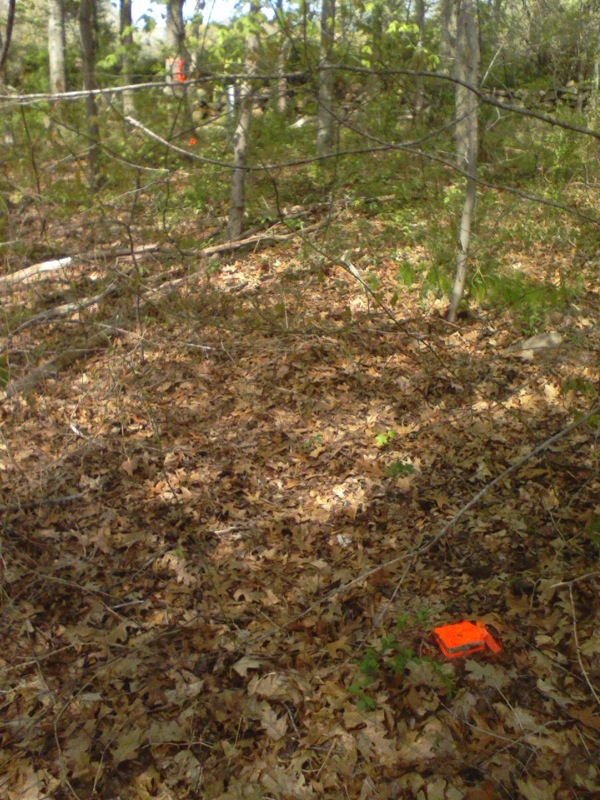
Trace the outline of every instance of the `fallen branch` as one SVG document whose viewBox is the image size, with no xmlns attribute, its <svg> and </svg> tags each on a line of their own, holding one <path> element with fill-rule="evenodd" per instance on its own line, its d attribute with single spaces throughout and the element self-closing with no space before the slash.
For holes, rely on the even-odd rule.
<svg viewBox="0 0 600 800">
<path fill-rule="evenodd" d="M 161 250 L 160 245 L 152 244 L 130 249 L 122 249 L 83 253 L 38 263 L 0 278 L 0 291 L 14 285 L 38 277 L 43 274 L 66 268 L 81 260 L 94 261 L 109 258 L 138 257 Z M 285 241 L 298 236 L 300 232 L 292 232 L 284 234 L 278 234 L 266 232 L 247 237 L 243 239 L 224 243 L 197 250 L 189 250 L 177 251 L 183 255 L 187 255 L 205 257 L 259 243 L 267 241 Z M 301 233 L 306 234 L 317 230 L 322 227 L 324 223 L 318 223 L 304 229 Z M 297 213 L 289 216 L 297 217 Z M 305 213 L 310 213 L 310 209 Z"/>
<path fill-rule="evenodd" d="M 300 230 L 281 234 L 266 232 L 250 236 L 240 240 L 235 240 L 212 246 L 200 250 L 180 251 L 185 255 L 205 257 L 251 245 L 255 245 L 267 242 L 273 242 L 287 241 L 319 230 L 329 223 L 329 219 L 325 220 Z"/>
<path fill-rule="evenodd" d="M 0 278 L 0 288 L 4 289 L 15 284 L 37 277 L 42 274 L 59 270 L 73 265 L 76 261 L 81 260 L 91 261 L 109 258 L 132 256 L 140 256 L 148 253 L 155 252 L 159 249 L 159 245 L 152 244 L 133 249 L 110 250 L 84 253 L 73 256 L 64 257 L 35 264 Z"/>
<path fill-rule="evenodd" d="M 91 297 L 58 306 L 52 309 L 47 310 L 30 318 L 17 327 L 14 331 L 10 332 L 8 339 L 10 340 L 13 336 L 32 325 L 41 324 L 58 319 L 63 318 L 97 303 L 115 291 L 117 286 L 115 281 L 109 287 L 100 293 Z M 0 353 L 9 348 L 8 342 L 0 349 Z"/>
<path fill-rule="evenodd" d="M 585 667 L 582 659 L 577 627 L 577 622 L 575 608 L 575 603 L 573 595 L 572 585 L 569 585 L 568 589 L 570 598 L 572 617 L 573 634 L 574 642 L 578 663 L 583 676 L 598 706 L 600 706 L 600 697 L 593 684 Z"/>
<path fill-rule="evenodd" d="M 0 513 L 4 513 L 25 510 L 29 510 L 47 505 L 63 505 L 73 501 L 82 497 L 82 495 L 78 493 L 74 494 L 56 497 L 49 497 L 34 501 L 30 501 L 22 503 L 16 503 L 5 505 L 0 505 Z"/>
<path fill-rule="evenodd" d="M 105 332 L 96 334 L 85 348 L 65 350 L 55 358 L 36 368 L 19 380 L 11 381 L 5 387 L 6 398 L 10 398 L 34 387 L 42 380 L 56 376 L 59 372 L 77 361 L 83 356 L 106 344 L 112 335 L 123 335 L 123 328 L 116 324 L 105 323 L 101 326 Z M 204 257 L 247 246 L 256 245 L 269 241 L 286 241 L 318 230 L 328 223 L 328 219 L 302 230 L 284 234 L 266 233 L 197 250 L 183 252 L 182 255 L 193 255 L 197 257 Z M 11 337 L 28 327 L 62 318 L 96 303 L 117 289 L 114 283 L 103 292 L 93 297 L 61 306 L 44 312 L 26 321 L 9 335 L 7 344 L 0 348 L 0 354 L 9 348 Z M 146 290 L 141 299 L 140 309 L 189 281 L 204 274 L 204 270 L 200 269 L 187 276 L 168 281 L 153 289 Z"/>
<path fill-rule="evenodd" d="M 591 572 L 574 578 L 570 580 L 562 581 L 552 584 L 550 588 L 556 588 L 566 586 L 571 586 L 576 583 L 580 581 L 584 581 L 593 578 L 600 577 L 600 572 Z"/>
</svg>

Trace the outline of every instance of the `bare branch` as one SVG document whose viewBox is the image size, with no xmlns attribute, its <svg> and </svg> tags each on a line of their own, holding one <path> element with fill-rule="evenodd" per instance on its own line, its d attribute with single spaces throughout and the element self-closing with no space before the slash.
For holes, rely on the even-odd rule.
<svg viewBox="0 0 600 800">
<path fill-rule="evenodd" d="M 550 125 L 582 134 L 600 140 L 600 131 L 565 121 L 544 113 L 498 100 L 484 90 L 450 74 L 424 70 L 408 69 L 386 69 L 374 70 L 369 68 L 340 64 L 324 66 L 323 69 L 340 72 L 347 72 L 368 76 L 373 75 L 387 77 L 401 76 L 412 77 L 422 77 L 461 85 L 473 92 L 481 102 L 518 115 L 533 118 Z M 162 89 L 173 86 L 164 80 L 123 86 L 112 86 L 99 89 L 73 91 L 61 93 L 0 94 L 0 100 L 11 101 L 17 104 L 28 104 L 42 101 L 53 102 L 60 100 L 78 100 L 90 95 L 109 95 L 146 89 Z M 252 75 L 244 72 L 238 73 L 207 73 L 200 77 L 181 82 L 182 86 L 214 82 L 248 80 L 260 82 L 267 80 L 277 80 L 281 78 L 305 78 L 308 74 L 304 71 L 283 74 L 263 73 Z"/>
<path fill-rule="evenodd" d="M 84 260 L 88 261 L 127 256 L 138 256 L 157 251 L 160 246 L 151 244 L 142 246 L 134 249 L 126 249 L 99 251 L 84 253 L 73 256 L 68 256 L 32 265 L 28 267 L 0 278 L 0 290 L 38 276 L 44 273 L 56 271 L 71 266 L 78 260 Z"/>
<path fill-rule="evenodd" d="M 3 513 L 16 511 L 29 510 L 47 505 L 63 505 L 81 498 L 83 496 L 77 493 L 63 496 L 42 498 L 38 500 L 19 503 L 15 503 L 6 505 L 0 505 L 0 513 Z"/>
</svg>

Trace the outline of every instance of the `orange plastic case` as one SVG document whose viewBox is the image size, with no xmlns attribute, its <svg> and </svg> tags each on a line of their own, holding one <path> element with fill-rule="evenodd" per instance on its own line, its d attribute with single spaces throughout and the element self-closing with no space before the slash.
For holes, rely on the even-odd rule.
<svg viewBox="0 0 600 800">
<path fill-rule="evenodd" d="M 461 657 L 489 648 L 492 652 L 497 653 L 501 651 L 501 646 L 491 635 L 483 624 L 463 620 L 457 623 L 436 627 L 432 633 L 444 655 L 449 658 Z"/>
</svg>

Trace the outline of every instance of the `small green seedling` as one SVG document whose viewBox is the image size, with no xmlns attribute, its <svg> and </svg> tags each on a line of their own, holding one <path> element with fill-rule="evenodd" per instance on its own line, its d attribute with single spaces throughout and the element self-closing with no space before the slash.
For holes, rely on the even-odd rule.
<svg viewBox="0 0 600 800">
<path fill-rule="evenodd" d="M 394 477 L 405 477 L 409 475 L 414 473 L 415 470 L 413 465 L 409 462 L 404 462 L 400 460 L 395 460 L 389 465 L 387 472 L 389 476 Z"/>
<path fill-rule="evenodd" d="M 388 429 L 386 432 L 378 434 L 376 437 L 376 443 L 378 447 L 384 447 L 390 443 L 394 439 L 395 435 L 395 431 Z"/>
</svg>

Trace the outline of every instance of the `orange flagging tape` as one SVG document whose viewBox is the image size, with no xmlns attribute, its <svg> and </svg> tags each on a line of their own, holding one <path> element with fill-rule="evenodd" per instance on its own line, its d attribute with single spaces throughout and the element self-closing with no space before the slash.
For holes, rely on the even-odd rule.
<svg viewBox="0 0 600 800">
<path fill-rule="evenodd" d="M 501 650 L 501 646 L 491 635 L 483 624 L 463 620 L 457 623 L 436 627 L 433 632 L 438 645 L 446 657 L 451 658 L 463 656 L 489 648 L 493 652 L 498 654 Z"/>
</svg>

